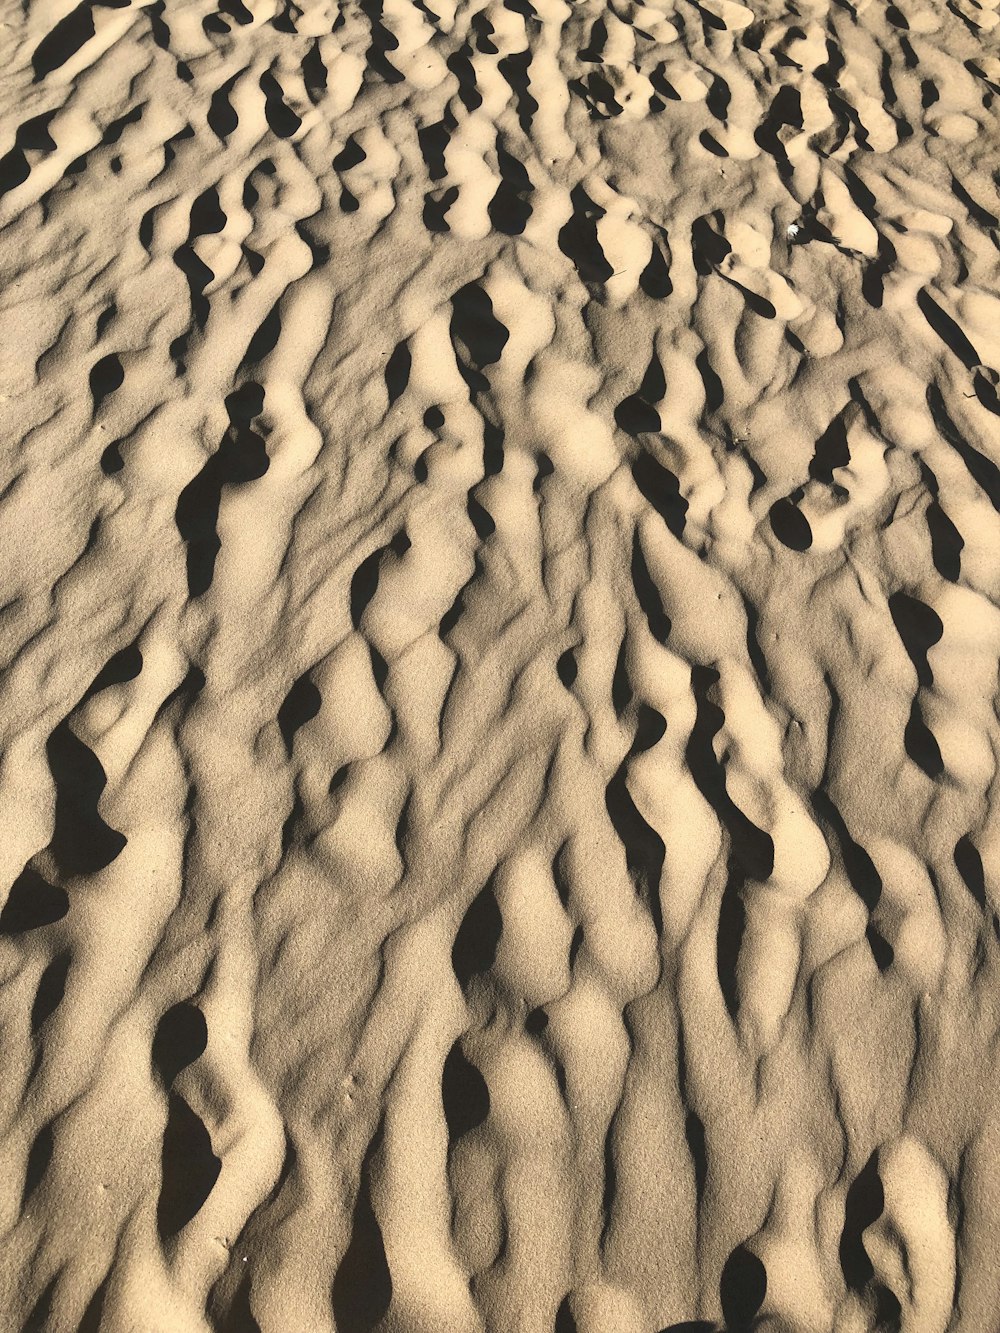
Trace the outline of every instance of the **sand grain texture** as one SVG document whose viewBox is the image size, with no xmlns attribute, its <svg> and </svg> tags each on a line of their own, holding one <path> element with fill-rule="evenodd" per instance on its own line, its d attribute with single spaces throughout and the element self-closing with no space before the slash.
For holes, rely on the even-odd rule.
<svg viewBox="0 0 1000 1333">
<path fill-rule="evenodd" d="M 647 0 L 4 0 L 0 25 L 0 338 L 3 342 L 0 1025 L 0 1329 L 14 1333 L 866 1333 L 993 1333 L 1000 1315 L 998 655 L 1000 651 L 1000 342 L 997 0 Z"/>
</svg>

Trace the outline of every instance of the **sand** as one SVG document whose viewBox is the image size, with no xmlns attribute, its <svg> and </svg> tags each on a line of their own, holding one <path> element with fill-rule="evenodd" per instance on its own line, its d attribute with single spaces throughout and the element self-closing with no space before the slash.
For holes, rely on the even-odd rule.
<svg viewBox="0 0 1000 1333">
<path fill-rule="evenodd" d="M 1000 42 L 998 0 L 577 0 L 4 0 L 0 30 L 1 456 L 0 1333 L 946 1333 L 993 1333 L 1000 1325 L 1000 1135 L 996 1057 L 1000 1017 L 1000 400 Z"/>
</svg>

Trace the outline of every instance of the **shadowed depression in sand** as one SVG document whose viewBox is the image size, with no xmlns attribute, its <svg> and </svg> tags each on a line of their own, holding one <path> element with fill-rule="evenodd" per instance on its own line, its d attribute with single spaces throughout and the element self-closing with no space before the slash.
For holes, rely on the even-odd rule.
<svg viewBox="0 0 1000 1333">
<path fill-rule="evenodd" d="M 2 0 L 0 99 L 0 646 L 0 1333 L 995 1333 L 1000 1307 L 1000 791 L 1000 454 L 998 240 L 1000 14 L 985 0 L 25 0 Z"/>
</svg>

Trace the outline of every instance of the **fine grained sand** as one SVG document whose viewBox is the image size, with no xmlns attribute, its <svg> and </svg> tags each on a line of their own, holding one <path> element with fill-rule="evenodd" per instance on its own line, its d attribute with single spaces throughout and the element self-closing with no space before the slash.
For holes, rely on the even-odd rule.
<svg viewBox="0 0 1000 1333">
<path fill-rule="evenodd" d="M 657 1333 L 662 1329 L 835 1333 L 994 1333 L 1000 1325 L 1000 1113 L 998 1109 L 1000 484 L 997 0 L 646 0 L 83 0 L 4 0 L 1 34 L 2 644 L 1 1333 Z"/>
</svg>

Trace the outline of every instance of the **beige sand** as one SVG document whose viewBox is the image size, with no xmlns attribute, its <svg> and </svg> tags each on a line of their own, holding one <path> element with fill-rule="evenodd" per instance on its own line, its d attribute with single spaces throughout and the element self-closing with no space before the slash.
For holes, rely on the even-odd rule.
<svg viewBox="0 0 1000 1333">
<path fill-rule="evenodd" d="M 997 0 L 611 0 L 4 0 L 1 30 L 2 654 L 0 1333 L 654 1333 L 669 1328 L 796 1333 L 994 1333 L 1000 1325 L 1000 1115 L 998 1111 L 1000 484 Z"/>
</svg>

